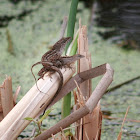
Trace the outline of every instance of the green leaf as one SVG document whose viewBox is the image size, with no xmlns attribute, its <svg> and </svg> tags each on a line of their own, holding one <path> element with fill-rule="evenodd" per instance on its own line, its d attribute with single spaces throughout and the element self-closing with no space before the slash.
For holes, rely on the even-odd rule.
<svg viewBox="0 0 140 140">
<path fill-rule="evenodd" d="M 49 109 L 48 109 L 38 122 L 40 124 L 47 116 L 48 118 L 48 116 L 52 110 L 51 108 Z"/>
<path fill-rule="evenodd" d="M 26 117 L 27 118 L 23 118 L 25 119 L 23 120 L 34 121 L 34 119 L 30 117 Z"/>
</svg>

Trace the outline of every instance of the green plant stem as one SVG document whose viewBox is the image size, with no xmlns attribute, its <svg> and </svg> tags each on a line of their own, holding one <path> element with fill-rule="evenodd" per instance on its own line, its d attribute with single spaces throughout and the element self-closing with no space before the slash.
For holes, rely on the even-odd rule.
<svg viewBox="0 0 140 140">
<path fill-rule="evenodd" d="M 73 0 L 71 1 L 71 5 L 70 9 L 68 22 L 67 35 L 68 37 L 72 37 L 72 40 L 74 35 L 74 30 L 76 19 L 77 8 L 79 0 Z M 67 94 L 63 99 L 62 110 L 62 116 L 61 114 L 62 119 L 69 115 L 71 111 L 71 93 Z M 75 48 L 74 50 L 70 52 L 70 55 L 74 55 L 75 54 L 77 49 Z M 65 53 L 66 55 L 69 46 L 71 42 L 68 44 L 67 44 Z M 74 44 L 76 44 L 75 42 Z"/>
<path fill-rule="evenodd" d="M 76 20 L 76 16 L 78 4 L 79 0 L 73 0 L 71 1 L 71 5 L 70 9 L 68 22 L 67 33 L 67 37 L 72 37 L 72 39 L 73 39 L 75 24 Z M 66 47 L 65 55 L 67 52 L 67 50 L 71 42 L 69 42 Z"/>
<path fill-rule="evenodd" d="M 67 94 L 63 99 L 62 108 L 62 119 L 69 115 L 71 111 L 71 93 Z"/>
</svg>

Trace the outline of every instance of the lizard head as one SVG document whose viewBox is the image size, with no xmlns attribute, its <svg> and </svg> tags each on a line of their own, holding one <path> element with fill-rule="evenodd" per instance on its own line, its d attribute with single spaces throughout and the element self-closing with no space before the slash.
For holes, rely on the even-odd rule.
<svg viewBox="0 0 140 140">
<path fill-rule="evenodd" d="M 71 38 L 72 37 L 64 37 L 66 38 L 62 38 L 54 44 L 53 49 L 58 50 L 59 53 L 62 54 L 67 43 L 70 42 Z"/>
</svg>

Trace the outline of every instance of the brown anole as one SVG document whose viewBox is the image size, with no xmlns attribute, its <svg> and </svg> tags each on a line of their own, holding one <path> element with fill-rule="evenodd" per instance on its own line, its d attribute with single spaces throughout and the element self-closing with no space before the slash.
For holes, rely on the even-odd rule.
<svg viewBox="0 0 140 140">
<path fill-rule="evenodd" d="M 38 73 L 39 77 L 40 75 L 39 79 L 42 78 L 43 78 L 44 74 L 48 72 L 48 71 L 52 72 L 56 72 L 54 71 L 58 72 L 59 76 L 60 74 L 61 81 L 63 84 L 63 78 L 61 72 L 58 68 L 54 66 L 52 67 L 53 64 L 51 63 L 56 61 L 55 60 L 59 59 L 61 56 L 67 43 L 71 40 L 71 37 L 65 37 L 67 38 L 62 38 L 58 41 L 52 46 L 52 49 L 47 52 L 42 56 L 41 61 L 38 62 L 33 65 L 32 64 L 31 70 L 32 74 L 34 77 L 34 78 L 36 82 L 36 78 L 35 77 L 32 70 L 34 66 L 39 65 L 37 64 L 42 64 L 43 66 L 43 67 Z M 41 92 L 38 87 L 38 85 L 37 87 L 40 92 Z M 37 81 L 36 84 L 37 85 Z"/>
</svg>

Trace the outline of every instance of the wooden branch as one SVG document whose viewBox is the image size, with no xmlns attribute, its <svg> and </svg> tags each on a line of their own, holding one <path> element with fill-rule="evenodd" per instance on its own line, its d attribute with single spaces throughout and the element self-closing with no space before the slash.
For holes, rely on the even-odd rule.
<svg viewBox="0 0 140 140">
<path fill-rule="evenodd" d="M 111 92 L 117 89 L 126 84 L 130 84 L 129 83 L 134 81 L 135 80 L 140 79 L 140 76 L 136 76 L 138 77 L 135 77 L 126 81 L 115 86 L 108 89 L 106 92 L 107 93 Z"/>
<path fill-rule="evenodd" d="M 6 77 L 6 78 L 3 83 L 1 87 L 0 86 L 1 96 L 1 101 L 3 113 L 4 118 L 10 111 L 11 111 L 14 106 L 13 98 L 12 89 L 12 81 L 11 77 Z"/>
<path fill-rule="evenodd" d="M 94 108 L 97 104 L 99 100 L 100 100 L 102 96 L 105 92 L 106 90 L 112 82 L 113 80 L 113 76 L 114 72 L 112 68 L 111 68 L 109 64 L 106 64 L 106 72 L 102 79 L 101 79 L 99 83 L 96 87 L 88 101 L 87 100 L 86 107 L 87 105 L 90 111 L 90 113 L 92 112 Z"/>
<path fill-rule="evenodd" d="M 24 118 L 29 117 L 35 118 L 38 113 L 45 108 L 45 107 L 53 97 L 59 85 L 59 75 L 56 73 L 55 73 L 51 75 L 51 79 L 50 81 L 50 77 L 45 75 L 44 79 L 45 80 L 41 79 L 37 82 L 37 84 L 39 88 L 42 92 L 41 92 L 37 89 L 36 84 L 32 87 L 20 101 L 16 105 L 8 114 L 2 121 L 0 124 L 0 139 L 7 140 L 16 139 L 18 136 L 23 130 L 30 122 L 26 120 L 24 120 Z M 67 69 L 62 69 L 61 72 L 63 73 L 64 79 L 64 83 L 68 81 L 69 78 L 73 75 L 74 71 L 75 70 Z"/>
<path fill-rule="evenodd" d="M 82 72 L 83 71 L 87 70 L 91 68 L 90 58 L 90 54 L 88 50 L 88 43 L 87 32 L 87 28 L 86 26 L 82 26 L 79 30 L 78 43 L 78 53 L 85 56 L 85 57 L 79 60 L 78 61 L 78 73 Z M 80 83 L 80 88 L 84 97 L 89 97 L 91 93 L 91 82 L 92 81 L 88 80 L 86 81 L 81 84 Z"/>
<path fill-rule="evenodd" d="M 106 90 L 113 80 L 113 70 L 108 63 L 107 65 L 106 63 L 106 71 L 104 75 L 97 86 L 88 100 L 85 105 L 85 106 L 82 107 L 74 112 L 70 115 L 59 122 L 57 124 L 46 131 L 45 131 L 41 134 L 35 138 L 33 139 L 36 140 L 45 140 L 50 137 L 51 137 L 52 134 L 55 134 L 61 131 L 61 127 L 63 129 L 67 127 L 71 124 L 83 117 L 89 113 L 91 113 L 96 106 L 98 102 L 101 98 L 105 92 Z"/>
</svg>

